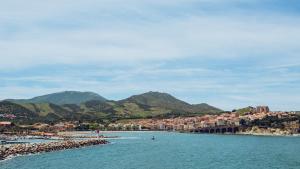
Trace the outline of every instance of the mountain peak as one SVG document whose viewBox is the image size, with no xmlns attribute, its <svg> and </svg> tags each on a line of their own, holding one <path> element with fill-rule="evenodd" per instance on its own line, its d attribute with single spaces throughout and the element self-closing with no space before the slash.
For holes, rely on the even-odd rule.
<svg viewBox="0 0 300 169">
<path fill-rule="evenodd" d="M 137 95 L 134 95 L 128 98 L 129 99 L 137 99 L 141 98 L 149 100 L 156 98 L 155 99 L 167 100 L 170 99 L 174 101 L 177 100 L 179 99 L 177 99 L 171 95 L 167 93 L 165 93 L 154 91 L 150 91 L 148 92 Z"/>
<path fill-rule="evenodd" d="M 141 105 L 145 105 L 151 107 L 158 107 L 163 108 L 167 110 L 171 110 L 174 112 L 178 112 L 183 113 L 187 112 L 194 113 L 207 113 L 205 112 L 211 113 L 215 113 L 221 111 L 220 109 L 216 108 L 205 103 L 203 103 L 196 105 L 192 105 L 188 103 L 178 99 L 175 97 L 167 93 L 166 93 L 150 91 L 145 93 L 137 95 L 134 95 L 124 100 L 120 101 L 120 102 L 124 103 L 125 102 L 132 102 Z"/>
<path fill-rule="evenodd" d="M 134 95 L 126 99 L 121 101 L 122 102 L 131 102 L 142 105 L 146 105 L 152 107 L 160 107 L 162 108 L 174 110 L 179 108 L 188 111 L 186 112 L 191 111 L 190 107 L 191 105 L 183 101 L 182 101 L 167 93 L 157 92 L 150 91 L 142 94 L 136 95 Z"/>
<path fill-rule="evenodd" d="M 97 120 L 105 118 L 110 119 L 119 118 L 117 119 L 128 118 L 139 118 L 160 117 L 189 116 L 207 114 L 207 113 L 212 114 L 219 113 L 221 110 L 209 105 L 205 103 L 194 105 L 192 105 L 186 102 L 182 101 L 167 93 L 157 92 L 152 91 L 137 95 L 132 96 L 126 99 L 119 101 L 109 101 L 97 94 L 92 92 L 65 91 L 40 96 L 25 100 L 7 100 L 11 102 L 0 102 L 0 111 L 15 114 L 16 116 L 29 117 L 33 118 L 28 120 L 43 120 L 47 122 L 58 121 L 62 119 L 75 120 Z"/>
<path fill-rule="evenodd" d="M 133 95 L 136 96 L 146 96 L 159 97 L 163 97 L 161 96 L 176 98 L 171 95 L 167 93 L 160 92 L 156 91 L 150 91 L 139 95 Z"/>
<path fill-rule="evenodd" d="M 10 101 L 18 103 L 51 103 L 60 105 L 65 104 L 79 104 L 88 101 L 93 100 L 106 101 L 106 99 L 96 93 L 90 92 L 70 91 L 61 91 L 63 92 L 58 92 L 44 95 L 35 97 L 30 99 L 12 100 L 8 100 Z"/>
</svg>

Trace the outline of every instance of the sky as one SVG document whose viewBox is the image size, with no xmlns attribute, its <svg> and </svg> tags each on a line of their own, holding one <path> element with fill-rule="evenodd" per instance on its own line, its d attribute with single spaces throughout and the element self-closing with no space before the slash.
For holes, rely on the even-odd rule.
<svg viewBox="0 0 300 169">
<path fill-rule="evenodd" d="M 14 0 L 2 1 L 0 7 L 0 99 L 15 98 L 30 98 L 39 95 L 68 90 L 85 91 L 93 91 L 109 99 L 117 100 L 126 98 L 132 95 L 152 91 L 166 92 L 184 101 L 195 104 L 204 102 L 220 108 L 226 110 L 248 106 L 269 105 L 272 110 L 283 110 L 287 111 L 300 110 L 300 2 L 296 0 L 141 0 L 44 0 L 28 0 L 24 1 Z"/>
</svg>

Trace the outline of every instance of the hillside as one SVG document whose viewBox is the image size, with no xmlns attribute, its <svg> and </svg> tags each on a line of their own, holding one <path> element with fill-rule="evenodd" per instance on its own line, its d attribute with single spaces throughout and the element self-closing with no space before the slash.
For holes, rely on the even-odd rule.
<svg viewBox="0 0 300 169">
<path fill-rule="evenodd" d="M 38 112 L 32 111 L 18 104 L 9 102 L 7 101 L 3 101 L 1 102 L 0 103 L 0 114 L 12 114 L 16 116 L 16 119 L 14 120 L 21 122 L 27 122 L 38 118 L 39 116 Z"/>
<path fill-rule="evenodd" d="M 124 100 L 121 100 L 120 103 L 134 103 L 140 105 L 142 105 L 152 107 L 157 107 L 171 110 L 175 111 L 177 110 L 187 112 L 193 112 L 193 106 L 170 95 L 171 94 L 156 92 L 148 92 L 146 93 L 132 96 Z"/>
<path fill-rule="evenodd" d="M 111 101 L 100 99 L 90 100 L 80 103 L 78 102 L 82 100 L 75 99 L 71 100 L 79 104 L 55 104 L 49 101 L 53 100 L 52 94 L 45 96 L 52 96 L 50 97 L 41 96 L 33 99 L 36 103 L 26 102 L 20 102 L 14 103 L 6 101 L 0 102 L 4 106 L 0 106 L 0 114 L 7 113 L 11 113 L 21 117 L 26 118 L 30 121 L 37 122 L 37 121 L 52 122 L 67 120 L 97 121 L 106 120 L 114 120 L 136 118 L 152 118 L 161 117 L 188 116 L 207 114 L 215 114 L 221 112 L 221 110 L 204 103 L 202 104 L 192 105 L 176 98 L 166 93 L 153 92 L 150 92 L 139 95 L 135 95 L 123 100 L 117 101 Z M 54 101 L 61 103 L 67 103 L 65 101 L 57 99 Z M 39 98 L 37 102 L 36 98 Z M 69 102 L 71 99 L 68 99 Z"/>
<path fill-rule="evenodd" d="M 205 103 L 200 103 L 202 104 L 194 104 L 193 106 L 194 108 L 192 109 L 196 112 L 200 112 L 201 114 L 201 112 L 209 114 L 213 114 L 218 113 L 222 111 L 224 111 L 220 109 L 212 106 Z"/>
<path fill-rule="evenodd" d="M 124 100 L 119 101 L 122 103 L 133 103 L 144 106 L 161 108 L 171 111 L 169 112 L 180 113 L 190 113 L 205 114 L 209 113 L 210 114 L 217 113 L 223 110 L 216 108 L 205 103 L 192 105 L 176 98 L 171 95 L 166 93 L 154 92 L 148 92 L 146 93 L 132 96 Z"/>
<path fill-rule="evenodd" d="M 71 91 L 63 91 L 65 92 L 54 93 L 36 97 L 29 99 L 10 99 L 6 101 L 8 101 L 16 103 L 51 103 L 59 105 L 68 104 L 79 104 L 87 101 L 94 100 L 105 101 L 106 99 L 99 95 L 95 93 L 91 92 L 87 92 Z"/>
</svg>

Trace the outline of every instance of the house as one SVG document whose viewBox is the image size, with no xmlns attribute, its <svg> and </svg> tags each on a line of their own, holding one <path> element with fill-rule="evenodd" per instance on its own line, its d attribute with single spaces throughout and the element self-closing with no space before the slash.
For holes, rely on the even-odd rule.
<svg viewBox="0 0 300 169">
<path fill-rule="evenodd" d="M 12 122 L 6 121 L 2 121 L 1 123 L 0 121 L 0 126 L 9 127 L 13 125 Z"/>
<path fill-rule="evenodd" d="M 217 126 L 222 126 L 226 125 L 226 121 L 222 118 L 218 118 L 217 121 Z"/>
<path fill-rule="evenodd" d="M 258 113 L 264 113 L 262 112 L 267 113 L 270 111 L 270 110 L 268 106 L 257 106 L 256 111 Z"/>
<path fill-rule="evenodd" d="M 165 130 L 166 128 L 165 124 L 161 123 L 159 123 L 159 130 Z"/>
</svg>

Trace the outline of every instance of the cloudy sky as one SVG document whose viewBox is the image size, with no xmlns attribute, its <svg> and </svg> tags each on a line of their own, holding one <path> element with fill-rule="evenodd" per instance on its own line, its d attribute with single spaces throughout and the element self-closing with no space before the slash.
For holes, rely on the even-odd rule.
<svg viewBox="0 0 300 169">
<path fill-rule="evenodd" d="M 0 13 L 0 99 L 13 98 L 28 98 L 38 95 L 67 90 L 94 91 L 109 99 L 122 99 L 131 95 L 151 91 L 167 92 L 182 100 L 192 103 L 200 103 L 205 102 L 226 110 L 251 105 L 269 105 L 272 110 L 300 110 L 300 2 L 296 0 L 141 0 L 50 0 L 46 1 L 34 0 L 21 1 L 17 0 L 1 1 Z"/>
</svg>

